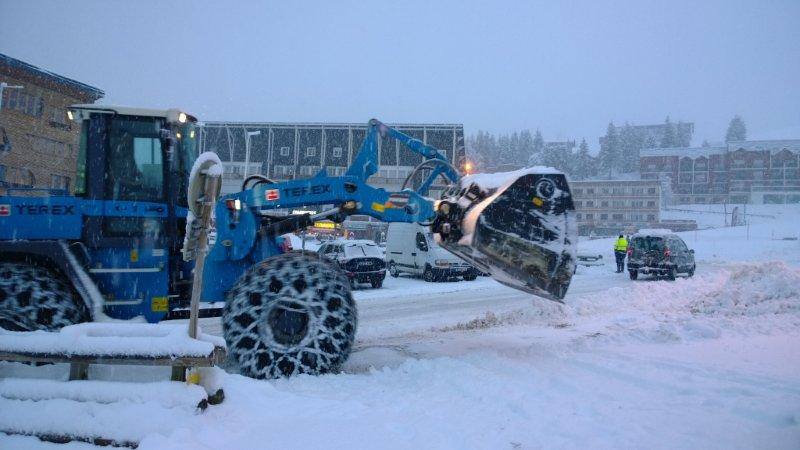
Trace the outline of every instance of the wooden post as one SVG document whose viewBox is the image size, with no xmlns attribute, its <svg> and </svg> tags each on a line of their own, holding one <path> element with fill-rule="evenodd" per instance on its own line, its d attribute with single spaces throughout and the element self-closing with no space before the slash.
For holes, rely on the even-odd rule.
<svg viewBox="0 0 800 450">
<path fill-rule="evenodd" d="M 195 219 L 200 221 L 201 229 L 198 239 L 198 243 L 195 262 L 190 308 L 189 335 L 191 338 L 196 339 L 198 335 L 198 327 L 199 303 L 202 290 L 202 282 L 204 266 L 207 250 L 208 232 L 208 228 L 212 213 L 215 206 L 220 189 L 221 179 L 221 174 L 210 174 L 206 170 L 203 196 L 198 201 L 202 203 L 200 216 Z"/>
</svg>

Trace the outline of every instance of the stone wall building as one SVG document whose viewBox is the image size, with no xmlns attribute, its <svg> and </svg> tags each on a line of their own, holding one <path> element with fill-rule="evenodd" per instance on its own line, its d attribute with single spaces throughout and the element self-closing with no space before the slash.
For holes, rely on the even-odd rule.
<svg viewBox="0 0 800 450">
<path fill-rule="evenodd" d="M 71 191 L 75 176 L 79 129 L 67 118 L 67 106 L 78 103 L 92 103 L 105 96 L 102 90 L 48 71 L 0 53 L 0 82 L 7 86 L 2 93 L 2 102 L 0 106 L 0 191 L 10 187 L 55 189 Z"/>
</svg>

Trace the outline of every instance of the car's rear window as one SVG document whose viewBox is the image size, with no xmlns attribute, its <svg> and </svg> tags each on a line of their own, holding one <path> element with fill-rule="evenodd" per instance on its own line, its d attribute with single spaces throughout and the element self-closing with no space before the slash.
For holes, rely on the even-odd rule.
<svg viewBox="0 0 800 450">
<path fill-rule="evenodd" d="M 646 251 L 662 251 L 664 248 L 664 241 L 662 237 L 652 236 L 644 236 L 642 237 L 637 237 L 633 238 L 633 247 L 636 249 Z"/>
</svg>

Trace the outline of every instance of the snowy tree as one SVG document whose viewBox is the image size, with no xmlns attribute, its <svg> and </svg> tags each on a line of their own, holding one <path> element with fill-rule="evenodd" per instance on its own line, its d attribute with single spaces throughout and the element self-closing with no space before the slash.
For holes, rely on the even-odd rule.
<svg viewBox="0 0 800 450">
<path fill-rule="evenodd" d="M 624 174 L 638 171 L 640 150 L 644 147 L 644 139 L 641 133 L 637 133 L 628 123 L 621 130 L 619 136 L 620 162 L 620 169 Z"/>
<path fill-rule="evenodd" d="M 691 135 L 689 127 L 684 123 L 679 121 L 676 128 L 677 133 L 676 136 L 676 146 L 685 147 L 689 147 L 691 143 Z"/>
<path fill-rule="evenodd" d="M 613 122 L 608 124 L 607 133 L 598 155 L 598 160 L 600 171 L 610 179 L 613 174 L 619 171 L 620 152 L 619 145 L 619 138 L 616 129 Z"/>
<path fill-rule="evenodd" d="M 664 132 L 661 140 L 660 147 L 665 148 L 676 147 L 677 139 L 675 127 L 670 120 L 668 115 L 665 121 Z"/>
<path fill-rule="evenodd" d="M 588 145 L 585 139 L 582 139 L 575 158 L 575 163 L 572 171 L 571 172 L 572 177 L 577 180 L 583 180 L 589 177 L 591 174 L 593 162 L 588 150 Z"/>
<path fill-rule="evenodd" d="M 532 165 L 531 159 L 533 156 L 533 137 L 530 130 L 522 130 L 519 135 L 519 139 L 520 163 L 523 164 Z"/>
<path fill-rule="evenodd" d="M 746 128 L 745 124 L 743 120 L 739 115 L 735 115 L 731 120 L 728 126 L 726 134 L 726 142 L 737 141 L 742 141 L 746 140 Z"/>
<path fill-rule="evenodd" d="M 497 160 L 499 164 L 507 164 L 512 162 L 511 154 L 511 141 L 509 135 L 499 135 L 497 142 Z"/>
<path fill-rule="evenodd" d="M 708 140 L 703 140 L 702 144 L 700 145 L 705 148 L 711 147 L 710 146 L 710 142 L 709 144 Z"/>
<path fill-rule="evenodd" d="M 529 160 L 529 165 L 539 165 L 544 164 L 544 141 L 541 132 L 537 129 L 533 139 L 532 154 Z"/>
</svg>

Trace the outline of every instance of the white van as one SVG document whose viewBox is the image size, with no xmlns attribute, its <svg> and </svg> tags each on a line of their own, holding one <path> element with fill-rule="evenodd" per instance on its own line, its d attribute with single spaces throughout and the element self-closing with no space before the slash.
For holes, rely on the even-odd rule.
<svg viewBox="0 0 800 450">
<path fill-rule="evenodd" d="M 386 243 L 386 252 L 385 256 L 390 276 L 397 277 L 402 273 L 420 276 L 426 281 L 430 282 L 448 278 L 462 277 L 469 281 L 473 280 L 478 276 L 478 271 L 470 265 L 444 249 L 438 246 L 428 228 L 415 223 L 390 223 Z"/>
</svg>

